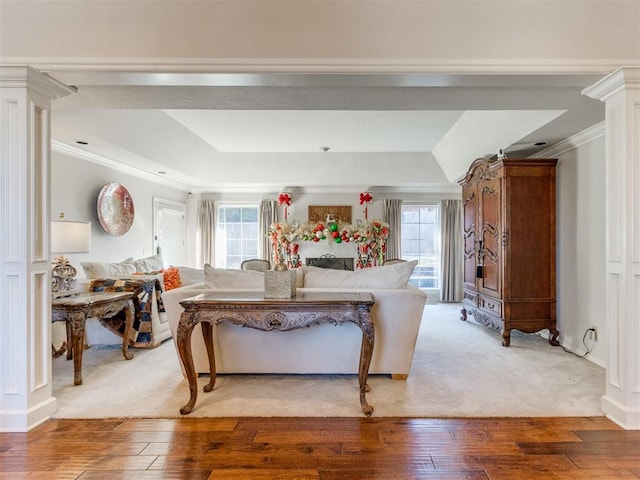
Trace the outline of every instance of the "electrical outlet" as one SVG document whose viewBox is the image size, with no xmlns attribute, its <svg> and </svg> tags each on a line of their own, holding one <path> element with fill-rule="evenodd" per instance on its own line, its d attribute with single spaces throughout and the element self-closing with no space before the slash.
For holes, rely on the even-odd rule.
<svg viewBox="0 0 640 480">
<path fill-rule="evenodd" d="M 589 328 L 589 338 L 592 340 L 596 341 L 598 340 L 597 327 L 593 326 Z"/>
</svg>

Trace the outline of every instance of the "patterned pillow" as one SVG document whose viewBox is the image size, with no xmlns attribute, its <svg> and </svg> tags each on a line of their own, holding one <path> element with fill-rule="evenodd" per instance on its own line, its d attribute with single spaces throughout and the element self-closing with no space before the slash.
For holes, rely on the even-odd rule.
<svg viewBox="0 0 640 480">
<path fill-rule="evenodd" d="M 181 287 L 181 279 L 179 269 L 174 267 L 164 269 L 164 290 L 167 291 L 180 287 Z"/>
</svg>

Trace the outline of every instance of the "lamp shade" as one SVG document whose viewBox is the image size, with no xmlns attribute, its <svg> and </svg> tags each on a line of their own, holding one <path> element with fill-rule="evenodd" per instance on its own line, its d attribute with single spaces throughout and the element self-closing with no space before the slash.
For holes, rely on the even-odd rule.
<svg viewBox="0 0 640 480">
<path fill-rule="evenodd" d="M 91 245 L 91 222 L 77 222 L 60 220 L 51 222 L 51 253 L 89 253 Z"/>
</svg>

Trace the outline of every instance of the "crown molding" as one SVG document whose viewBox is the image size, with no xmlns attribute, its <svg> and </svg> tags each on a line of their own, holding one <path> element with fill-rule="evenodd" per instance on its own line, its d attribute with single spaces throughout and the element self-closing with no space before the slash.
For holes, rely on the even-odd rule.
<svg viewBox="0 0 640 480">
<path fill-rule="evenodd" d="M 604 137 L 606 131 L 605 126 L 605 122 L 601 122 L 581 132 L 536 153 L 534 157 L 541 158 L 556 158 L 561 156 L 584 145 L 600 138 Z"/>
<path fill-rule="evenodd" d="M 583 89 L 582 94 L 598 100 L 605 101 L 615 95 L 628 89 L 632 90 L 636 90 L 640 89 L 640 67 L 623 67 L 618 69 L 606 77 L 589 87 Z"/>
<path fill-rule="evenodd" d="M 609 58 L 584 60 L 560 59 L 479 59 L 475 58 L 461 59 L 426 59 L 422 58 L 392 59 L 332 58 L 315 59 L 301 58 L 130 58 L 22 57 L 5 58 L 4 63 L 23 65 L 31 65 L 43 71 L 67 72 L 71 71 L 80 72 L 217 73 L 357 73 L 365 74 L 380 73 L 429 73 L 452 74 L 568 74 L 607 75 L 624 65 L 633 66 L 640 66 L 640 59 Z"/>
<path fill-rule="evenodd" d="M 12 66 L 0 65 L 0 88 L 29 88 L 51 99 L 58 99 L 77 92 L 77 88 L 68 86 L 47 74 L 28 66 Z"/>
<path fill-rule="evenodd" d="M 56 140 L 52 139 L 51 144 L 52 151 L 72 156 L 79 159 L 103 166 L 155 183 L 160 184 L 181 190 L 186 192 L 191 190 L 188 185 L 155 175 L 124 164 L 98 154 L 88 152 L 78 148 Z"/>
</svg>

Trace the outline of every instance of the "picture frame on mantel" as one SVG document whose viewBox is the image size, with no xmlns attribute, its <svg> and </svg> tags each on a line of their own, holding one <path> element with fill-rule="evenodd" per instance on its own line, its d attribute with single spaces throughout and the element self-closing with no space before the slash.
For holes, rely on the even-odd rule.
<svg viewBox="0 0 640 480">
<path fill-rule="evenodd" d="M 308 222 L 311 224 L 325 222 L 328 214 L 332 214 L 337 222 L 350 224 L 352 221 L 352 206 L 349 205 L 345 206 L 327 205 L 319 206 L 314 206 L 310 205 L 308 208 Z"/>
</svg>

